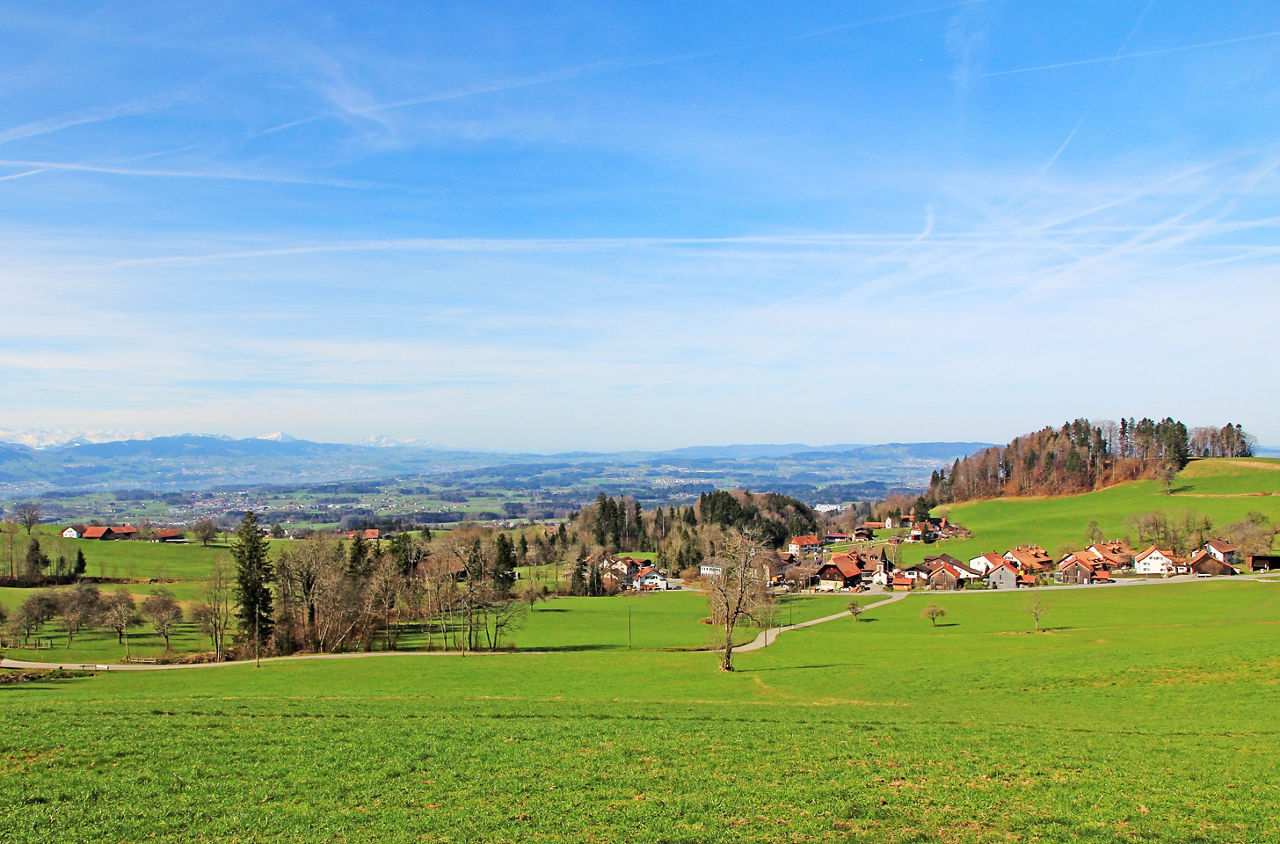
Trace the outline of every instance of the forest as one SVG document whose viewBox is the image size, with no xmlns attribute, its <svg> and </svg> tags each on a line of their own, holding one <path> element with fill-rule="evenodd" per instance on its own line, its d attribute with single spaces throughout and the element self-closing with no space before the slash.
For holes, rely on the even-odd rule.
<svg viewBox="0 0 1280 844">
<path fill-rule="evenodd" d="M 925 499 L 930 505 L 1015 495 L 1063 495 L 1090 491 L 1107 485 L 1142 478 L 1159 478 L 1169 483 L 1192 457 L 1251 457 L 1255 439 L 1239 425 L 1229 423 L 1220 428 L 1205 427 L 1188 428 L 1185 423 L 1167 417 L 1158 421 L 1147 418 L 1136 420 L 1131 417 L 1119 421 L 1079 419 L 1015 438 L 1006 445 L 990 447 L 954 462 L 950 470 L 939 470 L 932 473 Z"/>
</svg>

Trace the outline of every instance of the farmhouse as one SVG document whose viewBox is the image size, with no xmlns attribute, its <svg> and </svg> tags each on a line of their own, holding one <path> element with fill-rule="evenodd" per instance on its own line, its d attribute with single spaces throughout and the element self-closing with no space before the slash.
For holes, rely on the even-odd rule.
<svg viewBox="0 0 1280 844">
<path fill-rule="evenodd" d="M 1005 553 L 1003 558 L 1013 563 L 1021 573 L 1034 575 L 1053 570 L 1053 560 L 1043 548 L 1033 545 L 1028 546 L 1020 546 Z"/>
<path fill-rule="evenodd" d="M 170 528 L 155 529 L 152 534 L 153 541 L 158 542 L 179 542 L 184 539 L 184 535 L 182 531 Z"/>
<path fill-rule="evenodd" d="M 964 573 L 954 565 L 947 563 L 941 563 L 935 571 L 927 578 L 928 588 L 935 590 L 957 590 L 963 588 L 967 580 L 971 579 L 971 575 Z"/>
<path fill-rule="evenodd" d="M 1235 546 L 1220 539 L 1210 539 L 1202 549 L 1219 562 L 1235 567 L 1241 563 L 1239 550 Z"/>
<path fill-rule="evenodd" d="M 81 539 L 86 528 L 84 525 L 76 525 L 68 527 L 62 531 L 60 535 L 64 538 L 71 539 Z"/>
<path fill-rule="evenodd" d="M 803 535 L 794 537 L 788 543 L 788 551 L 793 554 L 802 554 L 814 552 L 820 549 L 821 543 L 816 535 Z"/>
<path fill-rule="evenodd" d="M 1190 572 L 1198 575 L 1211 576 L 1235 575 L 1239 573 L 1235 566 L 1221 560 L 1212 554 L 1207 547 L 1197 552 L 1188 562 L 1188 568 Z"/>
<path fill-rule="evenodd" d="M 1177 560 L 1171 551 L 1160 549 L 1153 545 L 1136 556 L 1134 560 L 1134 566 L 1136 573 L 1146 575 L 1161 575 L 1178 573 L 1177 569 L 1181 561 Z"/>
<path fill-rule="evenodd" d="M 1056 572 L 1056 580 L 1063 584 L 1078 584 L 1085 585 L 1097 582 L 1111 582 L 1112 578 L 1101 563 L 1092 561 L 1085 556 L 1085 552 L 1077 552 L 1066 556 Z"/>
<path fill-rule="evenodd" d="M 818 567 L 817 576 L 820 587 L 836 590 L 855 587 L 860 585 L 864 572 L 853 555 L 846 553 L 834 554 L 830 561 Z"/>
<path fill-rule="evenodd" d="M 1132 567 L 1135 552 L 1119 539 L 1108 542 L 1094 543 L 1088 547 L 1087 551 L 1095 556 L 1108 571 Z"/>
<path fill-rule="evenodd" d="M 1016 589 L 1019 584 L 1019 573 L 1015 566 L 1008 560 L 1004 560 L 997 566 L 986 573 L 984 580 L 990 589 Z"/>
<path fill-rule="evenodd" d="M 662 591 L 668 589 L 668 581 L 655 568 L 644 568 L 637 573 L 633 581 L 634 587 L 637 591 Z"/>
<path fill-rule="evenodd" d="M 980 575 L 984 575 L 991 570 L 1004 562 L 1004 558 L 993 552 L 989 552 L 968 560 L 968 566 Z"/>
<path fill-rule="evenodd" d="M 907 541 L 910 542 L 930 542 L 935 540 L 937 536 L 933 526 L 927 521 L 913 523 Z"/>
<path fill-rule="evenodd" d="M 82 531 L 80 538 L 88 540 L 111 540 L 116 538 L 113 529 L 108 526 L 89 526 Z"/>
<path fill-rule="evenodd" d="M 703 578 L 717 577 L 721 575 L 723 570 L 723 566 L 720 562 L 713 559 L 709 559 L 700 564 L 699 569 L 699 576 Z"/>
</svg>

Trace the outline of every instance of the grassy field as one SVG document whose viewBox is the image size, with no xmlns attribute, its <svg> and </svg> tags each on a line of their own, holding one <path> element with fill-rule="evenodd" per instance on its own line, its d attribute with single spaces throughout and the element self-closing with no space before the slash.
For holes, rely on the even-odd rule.
<svg viewBox="0 0 1280 844">
<path fill-rule="evenodd" d="M 1173 515 L 1192 510 L 1210 516 L 1220 528 L 1243 518 L 1249 512 L 1260 512 L 1275 522 L 1280 522 L 1280 460 L 1245 459 L 1239 460 L 1201 460 L 1190 463 L 1174 482 L 1171 496 L 1159 481 L 1137 481 L 1086 494 L 1053 498 L 1035 497 L 997 499 L 963 503 L 943 508 L 952 520 L 972 530 L 973 539 L 925 545 L 903 545 L 902 560 L 916 563 L 925 556 L 945 552 L 964 561 L 987 551 L 1003 552 L 1018 545 L 1036 543 L 1052 552 L 1064 545 L 1087 546 L 1086 529 L 1092 519 L 1109 539 L 1131 534 L 1130 515 L 1162 510 Z"/>
<path fill-rule="evenodd" d="M 135 674 L 0 687 L 0 790 L 11 810 L 0 815 L 0 840 L 293 839 L 472 841 L 845 841 L 1236 841 L 1280 838 L 1280 732 L 1269 720 L 1280 664 L 1280 584 L 1217 582 L 1052 592 L 1047 632 L 1034 634 L 1020 593 L 914 597 L 863 616 L 786 634 L 769 649 L 738 656 L 738 673 L 718 673 L 714 654 L 619 649 L 616 617 L 597 619 L 604 649 L 475 657 L 392 656 Z M 935 629 L 919 615 L 929 599 L 948 612 Z M 635 601 L 595 601 L 620 614 Z"/>
</svg>

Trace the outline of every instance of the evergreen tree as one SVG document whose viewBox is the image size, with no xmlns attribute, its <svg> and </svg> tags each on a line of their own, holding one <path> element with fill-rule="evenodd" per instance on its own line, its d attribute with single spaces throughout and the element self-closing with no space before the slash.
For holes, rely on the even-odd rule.
<svg viewBox="0 0 1280 844">
<path fill-rule="evenodd" d="M 250 510 L 245 515 L 237 530 L 231 546 L 231 555 L 237 566 L 237 585 L 238 615 L 243 635 L 250 639 L 256 634 L 260 643 L 268 640 L 273 628 L 272 598 L 270 585 L 274 579 L 274 569 L 268 558 L 269 545 L 262 535 L 256 515 Z"/>
<path fill-rule="evenodd" d="M 494 570 L 493 574 L 495 583 L 499 590 L 505 592 L 510 590 L 515 580 L 515 552 L 513 542 L 506 533 L 499 533 L 495 539 Z"/>
<path fill-rule="evenodd" d="M 83 553 L 83 551 L 78 549 L 76 555 L 73 573 L 77 576 L 83 575 L 87 568 L 87 561 Z"/>
<path fill-rule="evenodd" d="M 348 574 L 354 578 L 367 579 L 371 572 L 369 548 L 361 530 L 357 530 L 349 550 L 348 567 Z"/>
</svg>

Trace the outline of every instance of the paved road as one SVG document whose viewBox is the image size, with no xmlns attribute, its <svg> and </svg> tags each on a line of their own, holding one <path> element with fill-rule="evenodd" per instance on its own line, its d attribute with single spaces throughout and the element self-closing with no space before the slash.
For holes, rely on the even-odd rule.
<svg viewBox="0 0 1280 844">
<path fill-rule="evenodd" d="M 800 629 L 844 618 L 850 617 L 851 613 L 846 611 L 837 614 L 790 625 L 765 630 L 753 641 L 735 648 L 734 653 L 749 652 L 763 648 L 774 641 L 780 633 L 792 630 Z M 902 600 L 908 596 L 908 592 L 889 593 L 887 598 L 865 606 L 863 610 L 868 610 Z"/>
</svg>

